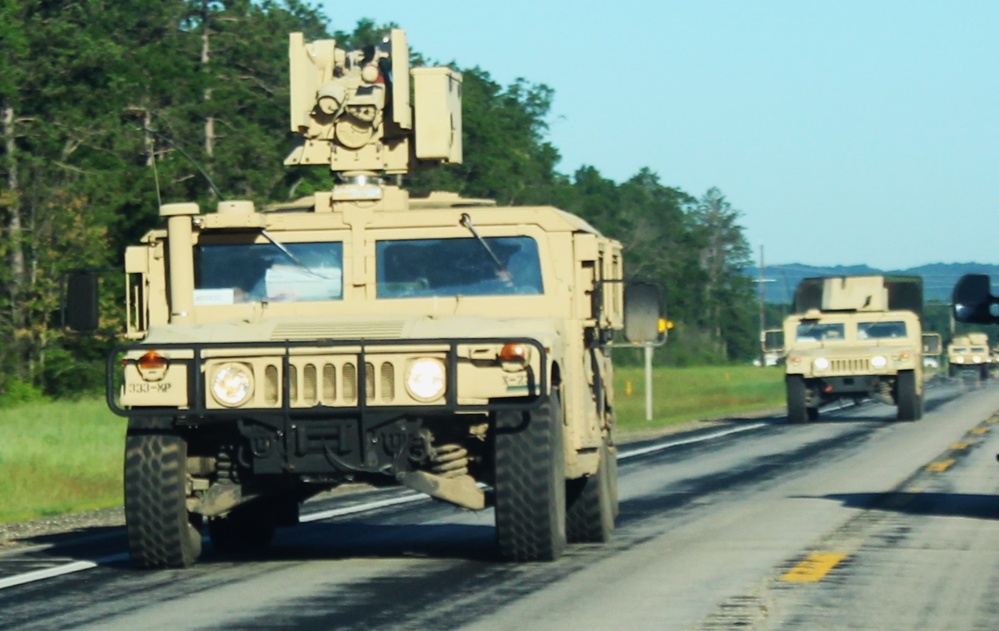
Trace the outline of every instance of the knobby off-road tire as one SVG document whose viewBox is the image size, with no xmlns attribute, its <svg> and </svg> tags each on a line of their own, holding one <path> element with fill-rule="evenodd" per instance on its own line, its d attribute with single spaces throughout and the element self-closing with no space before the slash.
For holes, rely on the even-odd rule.
<svg viewBox="0 0 999 631">
<path fill-rule="evenodd" d="M 805 423 L 812 418 L 806 405 L 806 389 L 803 375 L 787 375 L 785 380 L 786 382 L 787 406 L 787 418 L 790 423 Z M 817 409 L 815 409 L 815 418 L 817 418 Z"/>
<path fill-rule="evenodd" d="M 921 398 L 917 391 L 915 373 L 912 371 L 899 371 L 897 379 L 897 419 L 900 421 L 912 421 L 919 420 L 922 415 L 922 403 Z"/>
<path fill-rule="evenodd" d="M 560 557 L 566 546 L 566 483 L 564 475 L 563 419 L 559 395 L 554 390 L 549 399 L 539 407 L 528 412 L 516 411 L 500 411 L 496 415 L 495 458 L 495 510 L 498 548 L 501 556 L 509 561 L 552 561 Z"/>
<path fill-rule="evenodd" d="M 130 554 L 134 562 L 140 567 L 155 568 L 187 567 L 193 565 L 201 553 L 200 516 L 189 514 L 186 508 L 187 477 L 186 472 L 187 444 L 183 437 L 162 429 L 134 429 L 130 427 L 126 439 L 124 478 L 124 497 L 126 524 Z"/>
<path fill-rule="evenodd" d="M 263 553 L 271 543 L 276 529 L 276 516 L 277 506 L 272 502 L 262 499 L 236 508 L 226 515 L 210 519 L 208 525 L 210 539 L 214 548 L 222 554 L 238 556 L 254 556 Z"/>
<path fill-rule="evenodd" d="M 606 439 L 600 447 L 600 462 L 596 474 L 587 477 L 568 481 L 566 493 L 567 500 L 566 519 L 567 540 L 571 543 L 603 543 L 609 540 L 615 526 L 615 518 L 617 514 L 617 501 L 616 452 L 609 448 Z"/>
</svg>

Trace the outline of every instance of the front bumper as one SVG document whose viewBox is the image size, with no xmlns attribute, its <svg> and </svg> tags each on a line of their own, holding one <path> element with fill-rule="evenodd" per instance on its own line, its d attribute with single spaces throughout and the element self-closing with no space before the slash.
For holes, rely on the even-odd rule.
<svg viewBox="0 0 999 631">
<path fill-rule="evenodd" d="M 548 390 L 548 352 L 540 342 L 526 338 L 465 338 L 461 339 L 354 340 L 206 343 L 180 343 L 125 345 L 114 348 L 107 358 L 107 404 L 114 413 L 124 417 L 173 415 L 204 420 L 269 417 L 356 417 L 371 413 L 396 415 L 477 412 L 537 405 Z M 222 405 L 209 394 L 207 382 L 214 367 L 235 361 L 252 373 L 256 391 L 244 404 L 233 406 Z M 434 400 L 423 401 L 409 393 L 403 381 L 406 362 L 418 357 L 433 357 L 445 367 L 445 392 Z M 170 365 L 165 376 L 146 381 L 138 369 L 138 356 L 152 348 L 167 358 Z M 496 355 L 503 344 L 522 344 L 531 349 L 530 358 L 520 370 L 504 368 Z"/>
<path fill-rule="evenodd" d="M 526 410 L 539 406 L 547 398 L 549 353 L 540 342 L 526 338 L 460 339 L 285 341 L 277 343 L 147 344 L 116 347 L 109 355 L 107 401 L 112 412 L 125 417 L 172 417 L 176 426 L 194 431 L 229 425 L 240 437 L 237 460 L 258 474 L 341 475 L 364 473 L 395 475 L 433 465 L 436 454 L 432 429 L 461 442 L 473 424 L 483 423 L 485 414 L 503 409 Z M 212 398 L 208 382 L 214 366 L 237 361 L 251 371 L 259 391 L 238 407 L 225 407 Z M 444 393 L 433 401 L 419 401 L 407 391 L 398 368 L 416 356 L 439 358 L 445 369 Z M 170 366 L 157 381 L 142 380 L 137 359 L 151 348 L 169 359 Z M 496 349 L 511 343 L 530 346 L 530 357 L 518 371 L 494 357 Z M 454 422 L 464 414 L 468 423 Z M 116 365 L 122 356 L 123 370 Z"/>
</svg>

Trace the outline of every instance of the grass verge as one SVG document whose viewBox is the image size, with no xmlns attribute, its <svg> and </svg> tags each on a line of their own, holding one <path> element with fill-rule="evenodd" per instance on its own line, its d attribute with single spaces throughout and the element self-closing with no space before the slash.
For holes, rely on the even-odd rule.
<svg viewBox="0 0 999 631">
<path fill-rule="evenodd" d="M 123 456 L 126 421 L 109 413 L 103 399 L 94 398 L 73 402 L 37 403 L 0 411 L 0 523 L 18 522 L 66 513 L 121 505 Z M 615 372 L 615 391 L 619 441 L 633 433 L 661 430 L 666 426 L 783 405 L 784 389 L 781 369 L 747 367 L 654 368 L 653 421 L 645 421 L 645 386 L 644 369 L 640 367 L 617 368 Z"/>
<path fill-rule="evenodd" d="M 71 402 L 32 403 L 17 408 L 0 410 L 0 523 L 23 521 L 70 512 L 117 506 L 122 502 L 122 478 L 125 420 L 114 416 L 107 408 L 104 400 L 95 398 Z"/>
<path fill-rule="evenodd" d="M 644 433 L 694 421 L 728 416 L 758 410 L 783 406 L 785 402 L 784 372 L 782 367 L 761 368 L 750 366 L 711 366 L 680 368 L 655 368 L 653 372 L 652 420 L 646 420 L 645 371 L 642 367 L 615 368 L 615 404 L 617 419 L 618 441 L 634 433 Z"/>
</svg>

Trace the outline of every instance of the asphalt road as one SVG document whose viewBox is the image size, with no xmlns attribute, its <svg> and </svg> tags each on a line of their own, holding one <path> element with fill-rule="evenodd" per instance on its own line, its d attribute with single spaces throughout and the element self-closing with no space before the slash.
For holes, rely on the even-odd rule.
<svg viewBox="0 0 999 631">
<path fill-rule="evenodd" d="M 216 555 L 207 544 L 201 563 L 186 571 L 139 571 L 129 565 L 121 529 L 105 529 L 0 555 L 0 629 L 517 629 L 981 629 L 996 629 L 999 607 L 999 493 L 999 383 L 981 386 L 947 380 L 928 391 L 926 417 L 915 423 L 894 422 L 895 408 L 873 403 L 824 411 L 819 422 L 791 426 L 782 418 L 735 420 L 723 426 L 621 448 L 620 471 L 621 513 L 614 539 L 608 545 L 578 545 L 556 563 L 512 565 L 496 559 L 492 513 L 467 512 L 392 489 L 308 504 L 308 523 L 280 532 L 266 559 L 236 562 Z"/>
</svg>

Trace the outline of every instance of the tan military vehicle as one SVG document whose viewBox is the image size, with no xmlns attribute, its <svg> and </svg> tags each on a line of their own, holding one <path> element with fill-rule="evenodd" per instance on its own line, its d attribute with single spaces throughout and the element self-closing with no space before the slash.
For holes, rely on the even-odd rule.
<svg viewBox="0 0 999 631">
<path fill-rule="evenodd" d="M 929 368 L 938 369 L 940 365 L 939 359 L 943 352 L 942 336 L 938 333 L 923 333 L 922 338 L 922 344 L 923 364 L 924 368 Z"/>
<path fill-rule="evenodd" d="M 921 279 L 917 277 L 849 276 L 804 279 L 796 289 L 794 314 L 784 320 L 784 334 L 786 349 L 785 365 L 788 417 L 791 423 L 818 419 L 820 405 L 841 398 L 858 400 L 869 397 L 898 406 L 898 420 L 918 420 L 922 415 L 922 336 L 920 318 L 922 299 Z"/>
<path fill-rule="evenodd" d="M 980 379 L 984 380 L 988 378 L 991 364 L 991 355 L 987 333 L 970 333 L 965 335 L 955 336 L 947 346 L 948 368 L 949 376 L 954 377 L 964 373 L 972 373 Z"/>
<path fill-rule="evenodd" d="M 631 343 L 652 343 L 659 337 L 658 291 L 649 284 L 624 284 L 622 248 L 578 217 L 553 207 L 505 207 L 444 193 L 417 200 L 384 180 L 416 167 L 461 161 L 461 76 L 448 68 L 410 68 L 403 31 L 393 30 L 385 42 L 357 51 L 343 51 L 331 40 L 306 43 L 300 33 L 291 35 L 292 129 L 303 139 L 286 163 L 325 166 L 340 178 L 332 190 L 274 208 L 261 208 L 251 201 L 223 201 L 209 214 L 193 203 L 166 204 L 159 210 L 166 224 L 126 251 L 128 336 L 142 341 L 111 354 L 109 398 L 113 411 L 129 418 L 125 459 L 125 511 L 131 556 L 141 567 L 189 566 L 199 557 L 204 524 L 217 551 L 251 553 L 267 547 L 276 526 L 296 524 L 301 501 L 344 483 L 399 484 L 467 509 L 494 507 L 499 551 L 507 560 L 553 560 L 569 542 L 603 542 L 614 528 L 617 506 L 612 369 L 608 347 L 620 330 Z"/>
<path fill-rule="evenodd" d="M 776 366 L 783 363 L 785 351 L 784 344 L 784 333 L 783 329 L 766 329 L 761 334 L 762 366 Z"/>
</svg>

